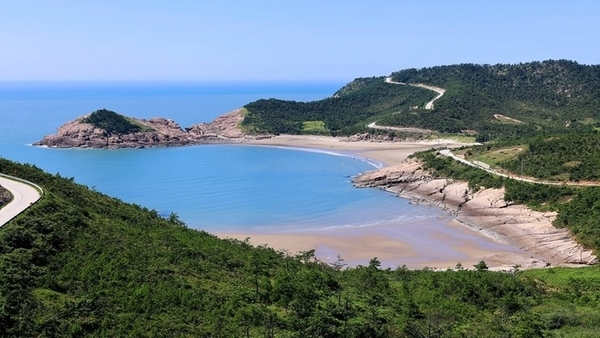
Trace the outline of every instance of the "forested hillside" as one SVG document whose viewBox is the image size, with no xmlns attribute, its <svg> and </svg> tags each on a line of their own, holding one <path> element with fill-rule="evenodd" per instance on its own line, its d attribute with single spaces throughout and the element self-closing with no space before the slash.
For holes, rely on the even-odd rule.
<svg viewBox="0 0 600 338">
<path fill-rule="evenodd" d="M 312 251 L 291 255 L 262 247 L 253 247 L 245 242 L 221 240 L 207 233 L 189 229 L 173 214 L 167 219 L 159 217 L 156 211 L 125 203 L 77 184 L 70 179 L 44 173 L 37 168 L 0 159 L 0 172 L 15 175 L 37 183 L 44 188 L 45 197 L 21 215 L 0 229 L 0 337 L 92 336 L 181 337 L 453 337 L 473 336 L 543 337 L 552 332 L 570 336 L 591 337 L 600 329 L 600 312 L 597 307 L 600 291 L 597 267 L 577 269 L 577 276 L 567 269 L 548 269 L 537 272 L 519 272 L 517 268 L 509 273 L 490 272 L 483 261 L 475 267 L 462 267 L 458 263 L 455 271 L 435 272 L 428 269 L 413 271 L 404 268 L 382 270 L 375 258 L 360 267 L 345 270 L 342 259 L 332 266 L 316 262 Z"/>
<path fill-rule="evenodd" d="M 434 92 L 421 88 L 383 83 L 384 77 L 357 79 L 338 91 L 334 97 L 315 102 L 303 103 L 278 100 L 259 100 L 246 106 L 249 112 L 244 124 L 262 132 L 289 133 L 302 133 L 302 121 L 323 120 L 330 134 L 349 134 L 365 130 L 368 123 L 376 121 L 381 125 L 423 128 L 452 133 L 476 133 L 480 141 L 529 135 L 574 132 L 591 129 L 600 125 L 600 66 L 589 66 L 566 60 L 550 61 L 509 65 L 481 65 L 467 64 L 403 70 L 392 74 L 393 81 L 415 84 L 421 83 L 446 89 L 445 94 L 437 101 L 432 111 L 422 109 L 425 102 L 436 96 Z"/>
<path fill-rule="evenodd" d="M 435 96 L 432 92 L 424 89 L 407 86 L 398 86 L 386 84 L 383 77 L 357 79 L 331 97 L 320 101 L 306 102 L 287 101 L 274 99 L 262 99 L 243 106 L 248 110 L 242 125 L 251 131 L 261 132 L 299 134 L 304 132 L 304 122 L 317 121 L 323 122 L 325 128 L 322 133 L 334 135 L 346 135 L 365 130 L 365 123 L 374 117 L 389 114 L 408 109 L 413 105 L 425 102 Z"/>
<path fill-rule="evenodd" d="M 600 133 L 596 132 L 575 134 L 538 137 L 522 142 L 525 149 L 515 157 L 499 163 L 499 166 L 516 173 L 521 173 L 525 175 L 542 179 L 561 181 L 600 181 Z"/>
</svg>

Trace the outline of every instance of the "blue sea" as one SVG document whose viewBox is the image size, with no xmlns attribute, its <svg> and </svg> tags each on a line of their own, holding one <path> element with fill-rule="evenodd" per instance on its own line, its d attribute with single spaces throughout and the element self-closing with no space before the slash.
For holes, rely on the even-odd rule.
<svg viewBox="0 0 600 338">
<path fill-rule="evenodd" d="M 110 150 L 52 149 L 30 146 L 45 135 L 54 133 L 65 122 L 104 107 L 122 114 L 141 118 L 164 117 L 175 120 L 183 127 L 212 120 L 216 117 L 260 98 L 275 98 L 308 101 L 321 99 L 331 95 L 345 83 L 47 83 L 0 83 L 0 156 L 17 162 L 34 164 L 50 173 L 73 178 L 77 182 L 109 195 L 156 210 L 162 215 L 177 214 L 189 227 L 213 232 L 228 231 L 291 231 L 336 228 L 366 227 L 390 223 L 426 219 L 432 222 L 446 223 L 445 213 L 436 209 L 413 205 L 391 194 L 375 189 L 355 189 L 351 183 L 352 176 L 375 168 L 371 162 L 349 156 L 313 151 L 242 145 L 203 145 L 190 147 Z"/>
</svg>

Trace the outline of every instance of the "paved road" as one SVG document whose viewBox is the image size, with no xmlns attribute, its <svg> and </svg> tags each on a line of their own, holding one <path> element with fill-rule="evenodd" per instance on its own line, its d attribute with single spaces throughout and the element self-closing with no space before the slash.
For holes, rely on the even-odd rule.
<svg viewBox="0 0 600 338">
<path fill-rule="evenodd" d="M 0 176 L 0 185 L 8 190 L 13 196 L 13 200 L 1 209 L 0 210 L 0 227 L 8 222 L 26 209 L 32 204 L 41 198 L 41 193 L 37 189 L 30 185 L 25 183 L 2 176 Z"/>
<path fill-rule="evenodd" d="M 564 185 L 573 186 L 600 186 L 600 183 L 596 182 L 587 182 L 583 183 L 579 182 L 568 182 L 546 181 L 535 179 L 528 178 L 519 176 L 515 174 L 506 174 L 498 171 L 491 168 L 485 167 L 481 164 L 475 163 L 455 155 L 450 149 L 443 149 L 438 152 L 443 155 L 470 166 L 478 168 L 494 175 L 500 176 L 519 181 L 531 183 L 549 185 L 560 186 Z"/>
<path fill-rule="evenodd" d="M 424 84 L 413 84 L 393 81 L 391 77 L 386 77 L 385 82 L 391 84 L 403 85 L 407 85 L 411 86 L 418 87 L 434 91 L 438 94 L 437 96 L 425 104 L 424 109 L 428 110 L 432 110 L 433 108 L 433 103 L 444 95 L 446 89 L 441 88 Z"/>
<path fill-rule="evenodd" d="M 403 127 L 383 126 L 377 125 L 375 121 L 367 125 L 368 128 L 387 130 L 406 132 L 419 133 L 434 133 L 434 131 L 420 128 L 410 127 Z"/>
</svg>

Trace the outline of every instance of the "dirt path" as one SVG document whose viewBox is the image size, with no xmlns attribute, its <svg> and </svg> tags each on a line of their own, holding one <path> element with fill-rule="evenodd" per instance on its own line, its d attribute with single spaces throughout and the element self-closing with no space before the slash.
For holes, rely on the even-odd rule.
<svg viewBox="0 0 600 338">
<path fill-rule="evenodd" d="M 1 209 L 0 210 L 0 227 L 7 223 L 41 198 L 40 190 L 36 189 L 33 184 L 26 183 L 10 176 L 2 175 L 0 178 L 0 185 L 7 189 L 13 196 L 13 200 Z"/>
</svg>

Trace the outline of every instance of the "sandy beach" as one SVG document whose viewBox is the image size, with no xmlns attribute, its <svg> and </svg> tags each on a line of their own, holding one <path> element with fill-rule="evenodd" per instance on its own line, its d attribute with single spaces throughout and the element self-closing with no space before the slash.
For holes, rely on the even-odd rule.
<svg viewBox="0 0 600 338">
<path fill-rule="evenodd" d="M 491 269 L 508 270 L 517 264 L 524 268 L 542 267 L 550 262 L 554 265 L 559 262 L 550 257 L 523 250 L 520 246 L 493 238 L 489 232 L 476 231 L 472 225 L 468 226 L 457 220 L 449 214 L 444 226 L 431 226 L 422 223 L 416 224 L 401 223 L 383 226 L 303 232 L 282 232 L 256 233 L 250 232 L 216 233 L 219 237 L 243 240 L 248 238 L 253 245 L 264 245 L 293 254 L 303 251 L 314 249 L 317 258 L 325 262 L 334 263 L 340 256 L 348 266 L 367 265 L 370 259 L 376 257 L 382 262 L 382 266 L 393 268 L 404 265 L 413 270 L 426 267 L 440 269 L 453 268 L 459 262 L 468 269 L 483 259 Z M 454 147 L 462 145 L 451 140 L 442 140 L 430 142 L 350 142 L 334 137 L 282 135 L 273 138 L 251 141 L 250 145 L 258 145 L 317 149 L 356 156 L 379 162 L 388 167 L 401 163 L 411 154 L 418 151 L 441 147 Z"/>
<path fill-rule="evenodd" d="M 285 135 L 281 135 L 275 137 L 251 141 L 247 144 L 258 145 L 319 149 L 339 153 L 343 153 L 357 155 L 361 157 L 378 161 L 388 166 L 400 163 L 412 153 L 433 148 L 446 147 L 454 147 L 463 145 L 452 140 L 442 139 L 434 141 L 402 142 L 380 142 L 358 141 L 348 141 L 343 138 L 338 138 L 323 136 Z"/>
</svg>

